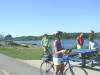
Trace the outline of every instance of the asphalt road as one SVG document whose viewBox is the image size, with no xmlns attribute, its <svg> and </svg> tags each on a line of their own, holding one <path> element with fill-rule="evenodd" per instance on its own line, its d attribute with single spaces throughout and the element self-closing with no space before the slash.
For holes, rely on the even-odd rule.
<svg viewBox="0 0 100 75">
<path fill-rule="evenodd" d="M 38 68 L 34 67 L 31 66 L 21 62 L 17 60 L 4 55 L 0 54 L 0 75 L 40 75 L 40 72 Z"/>
<path fill-rule="evenodd" d="M 39 61 L 33 60 L 24 60 L 24 62 L 28 63 L 26 64 L 16 59 L 12 58 L 9 57 L 4 55 L 0 54 L 0 75 L 40 75 L 39 66 L 40 68 L 41 61 L 37 60 Z M 100 62 L 93 64 L 96 66 L 92 67 L 89 67 L 85 68 L 88 74 L 89 75 L 100 75 Z M 72 62 L 73 65 L 78 63 L 76 63 L 76 62 Z"/>
</svg>

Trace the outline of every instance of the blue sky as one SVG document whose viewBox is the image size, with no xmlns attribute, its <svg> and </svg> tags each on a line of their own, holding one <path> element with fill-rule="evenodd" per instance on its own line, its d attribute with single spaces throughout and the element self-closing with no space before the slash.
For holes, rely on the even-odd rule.
<svg viewBox="0 0 100 75">
<path fill-rule="evenodd" d="M 10 34 L 14 37 L 21 36 L 29 36 L 27 35 L 38 36 L 45 34 L 43 33 L 52 34 L 58 31 L 69 32 L 91 32 L 89 31 L 94 30 L 96 32 L 100 32 L 100 0 L 0 0 L 0 33 L 5 35 Z"/>
</svg>

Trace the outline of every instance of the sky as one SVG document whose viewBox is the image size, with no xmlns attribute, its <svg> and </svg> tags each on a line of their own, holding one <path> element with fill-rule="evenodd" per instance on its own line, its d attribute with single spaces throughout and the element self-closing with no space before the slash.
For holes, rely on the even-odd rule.
<svg viewBox="0 0 100 75">
<path fill-rule="evenodd" d="M 100 32 L 100 0 L 0 0 L 0 34 L 1 34 L 5 35 L 10 34 L 14 37 L 25 36 L 40 36 L 44 34 L 53 34 L 58 31 L 67 32 L 91 32 L 91 30 L 94 30 L 96 32 Z"/>
</svg>

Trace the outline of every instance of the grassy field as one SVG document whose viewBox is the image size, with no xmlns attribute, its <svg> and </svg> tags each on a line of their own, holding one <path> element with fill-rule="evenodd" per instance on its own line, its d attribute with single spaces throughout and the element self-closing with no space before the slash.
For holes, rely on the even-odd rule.
<svg viewBox="0 0 100 75">
<path fill-rule="evenodd" d="M 21 59 L 27 60 L 31 60 L 40 59 L 42 54 L 43 54 L 43 49 L 38 47 L 36 48 L 28 48 L 20 46 L 0 46 L 0 53 L 6 55 L 10 57 Z M 100 46 L 99 48 L 99 55 L 100 53 Z M 87 48 L 87 47 L 86 46 L 86 48 Z"/>
<path fill-rule="evenodd" d="M 44 51 L 40 48 L 28 48 L 17 46 L 1 46 L 0 49 L 0 53 L 3 54 L 7 55 L 7 56 L 20 59 L 29 60 L 29 59 L 31 60 L 35 59 L 33 60 L 38 59 L 40 59 L 43 52 Z"/>
</svg>

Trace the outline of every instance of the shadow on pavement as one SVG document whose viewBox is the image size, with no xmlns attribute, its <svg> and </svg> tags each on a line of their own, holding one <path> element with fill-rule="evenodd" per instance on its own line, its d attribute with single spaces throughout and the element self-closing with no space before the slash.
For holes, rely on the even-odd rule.
<svg viewBox="0 0 100 75">
<path fill-rule="evenodd" d="M 87 69 L 95 71 L 99 71 L 100 73 L 100 62 L 97 62 L 93 64 L 93 68 L 92 66 L 86 66 L 86 70 Z"/>
</svg>

